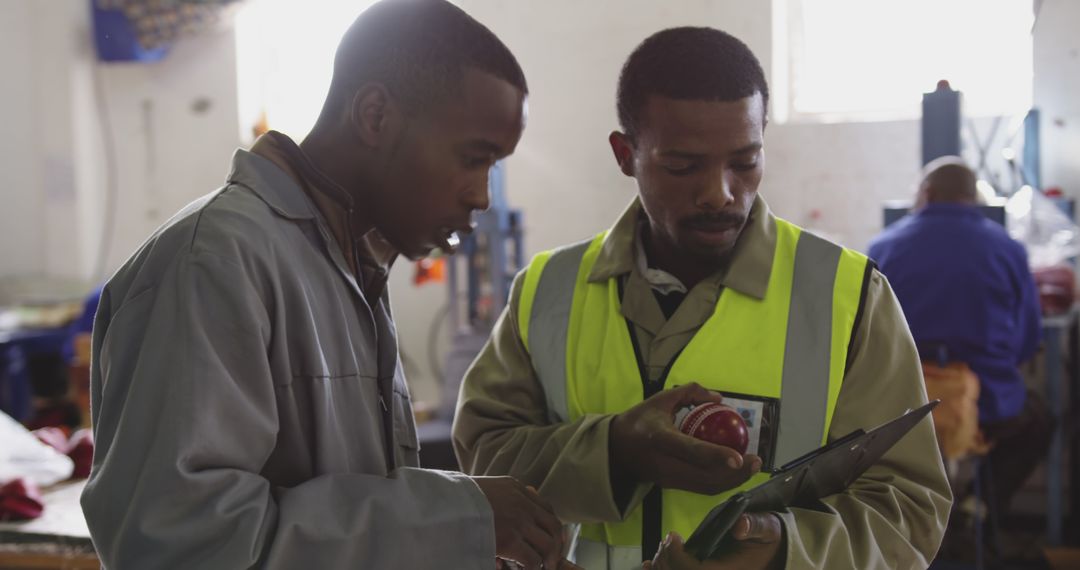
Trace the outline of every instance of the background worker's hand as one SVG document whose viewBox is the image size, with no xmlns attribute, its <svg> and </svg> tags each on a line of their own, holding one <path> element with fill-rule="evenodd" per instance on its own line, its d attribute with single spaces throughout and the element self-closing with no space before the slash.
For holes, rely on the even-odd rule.
<svg viewBox="0 0 1080 570">
<path fill-rule="evenodd" d="M 643 566 L 643 570 L 768 570 L 785 567 L 786 555 L 783 549 L 784 544 L 783 525 L 779 517 L 772 513 L 749 513 L 741 516 L 732 532 L 732 536 L 735 540 L 734 548 L 719 558 L 700 561 L 685 551 L 682 538 L 676 533 L 670 533 L 665 539 L 652 562 L 646 562 Z"/>
<path fill-rule="evenodd" d="M 684 407 L 709 402 L 722 403 L 722 396 L 712 392 L 695 383 L 663 391 L 615 417 L 610 428 L 610 442 L 613 466 L 620 475 L 628 475 L 640 482 L 652 482 L 664 488 L 684 490 L 701 494 L 714 495 L 731 489 L 743 483 L 761 469 L 761 459 L 754 455 L 743 456 L 733 449 L 697 439 L 682 433 L 674 425 L 676 412 Z"/>
<path fill-rule="evenodd" d="M 560 564 L 564 554 L 564 538 L 562 525 L 551 507 L 541 498 L 537 492 L 511 477 L 474 477 L 473 480 L 484 494 L 492 508 L 494 516 L 496 557 L 516 562 L 526 570 L 552 569 L 563 568 Z"/>
</svg>

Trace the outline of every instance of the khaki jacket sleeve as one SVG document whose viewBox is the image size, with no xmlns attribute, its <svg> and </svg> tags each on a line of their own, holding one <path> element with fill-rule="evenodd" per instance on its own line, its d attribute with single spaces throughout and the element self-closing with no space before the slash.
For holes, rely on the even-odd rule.
<svg viewBox="0 0 1080 570">
<path fill-rule="evenodd" d="M 948 519 L 952 498 L 930 417 L 926 418 L 844 492 L 824 499 L 819 509 L 794 509 L 781 513 L 787 538 L 787 568 L 925 569 L 935 557 Z M 874 427 L 927 402 L 919 357 L 898 301 L 884 277 L 875 270 L 870 279 L 862 320 L 855 335 L 850 361 L 829 431 L 830 441 L 859 428 Z"/>
<path fill-rule="evenodd" d="M 586 415 L 574 421 L 554 424 L 549 423 L 544 393 L 519 334 L 517 308 L 523 274 L 519 274 L 513 285 L 509 305 L 497 322 L 489 340 L 463 379 L 453 430 L 453 443 L 463 471 L 475 475 L 509 475 L 537 488 L 542 496 L 552 504 L 561 519 L 568 522 L 606 522 L 620 520 L 644 494 L 640 489 L 623 509 L 616 505 L 610 481 L 608 442 L 612 415 Z"/>
</svg>

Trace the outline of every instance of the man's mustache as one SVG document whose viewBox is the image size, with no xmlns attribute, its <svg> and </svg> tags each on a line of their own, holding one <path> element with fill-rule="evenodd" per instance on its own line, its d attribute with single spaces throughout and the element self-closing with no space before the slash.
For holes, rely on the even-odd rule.
<svg viewBox="0 0 1080 570">
<path fill-rule="evenodd" d="M 728 212 L 718 212 L 720 213 L 700 214 L 685 218 L 681 221 L 680 225 L 693 229 L 724 229 L 734 227 L 740 227 L 746 222 L 747 216 Z"/>
</svg>

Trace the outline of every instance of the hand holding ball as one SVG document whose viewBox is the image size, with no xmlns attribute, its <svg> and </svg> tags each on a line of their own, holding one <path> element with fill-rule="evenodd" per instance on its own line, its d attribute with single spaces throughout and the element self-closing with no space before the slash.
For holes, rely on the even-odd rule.
<svg viewBox="0 0 1080 570">
<path fill-rule="evenodd" d="M 706 403 L 694 407 L 682 420 L 677 426 L 681 432 L 696 438 L 733 449 L 744 456 L 749 443 L 749 434 L 747 426 L 740 414 L 735 409 L 716 403 Z"/>
</svg>

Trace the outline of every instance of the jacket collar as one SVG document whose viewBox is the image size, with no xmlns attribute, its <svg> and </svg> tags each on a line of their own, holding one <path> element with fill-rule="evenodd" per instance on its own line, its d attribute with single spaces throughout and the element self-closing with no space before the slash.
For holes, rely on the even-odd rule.
<svg viewBox="0 0 1080 570">
<path fill-rule="evenodd" d="M 931 203 L 916 212 L 916 215 L 923 216 L 968 217 L 981 217 L 982 215 L 977 205 L 972 204 L 952 203 Z"/>
<path fill-rule="evenodd" d="M 280 216 L 293 220 L 308 220 L 316 218 L 317 214 L 313 205 L 298 184 L 287 174 L 271 161 L 246 150 L 238 149 L 234 154 L 230 173 L 227 179 L 228 183 L 244 186 L 253 192 Z"/>
</svg>

